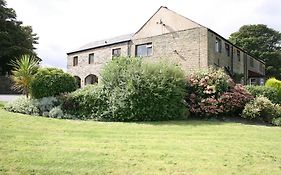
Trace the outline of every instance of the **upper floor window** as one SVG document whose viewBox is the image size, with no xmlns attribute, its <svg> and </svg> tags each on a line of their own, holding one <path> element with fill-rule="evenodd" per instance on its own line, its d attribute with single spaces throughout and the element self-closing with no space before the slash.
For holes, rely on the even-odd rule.
<svg viewBox="0 0 281 175">
<path fill-rule="evenodd" d="M 215 45 L 215 50 L 216 52 L 221 53 L 221 46 L 222 48 L 221 40 L 218 38 L 216 38 Z"/>
<path fill-rule="evenodd" d="M 138 57 L 142 57 L 151 56 L 152 54 L 152 43 L 146 43 L 148 44 L 137 45 L 136 48 L 136 56 Z"/>
<path fill-rule="evenodd" d="M 227 56 L 230 56 L 230 48 L 229 44 L 225 43 L 225 48 Z"/>
<path fill-rule="evenodd" d="M 73 66 L 77 66 L 78 64 L 78 56 L 74 56 L 76 57 L 73 57 Z"/>
<path fill-rule="evenodd" d="M 254 67 L 254 61 L 252 57 L 250 57 L 250 66 L 253 67 Z"/>
<path fill-rule="evenodd" d="M 237 50 L 237 56 L 239 63 L 241 59 L 241 57 L 240 50 Z"/>
<path fill-rule="evenodd" d="M 92 54 L 89 54 L 88 60 L 88 64 L 93 64 L 94 62 L 94 53 L 90 53 Z"/>
<path fill-rule="evenodd" d="M 121 55 L 121 48 L 115 48 L 117 49 L 113 49 L 112 52 L 112 57 L 120 57 Z"/>
</svg>

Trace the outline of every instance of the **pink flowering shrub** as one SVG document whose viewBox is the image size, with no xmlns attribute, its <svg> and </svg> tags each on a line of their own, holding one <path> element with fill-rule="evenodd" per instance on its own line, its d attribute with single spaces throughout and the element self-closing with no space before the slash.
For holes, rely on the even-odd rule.
<svg viewBox="0 0 281 175">
<path fill-rule="evenodd" d="M 250 101 L 254 97 L 245 90 L 243 86 L 239 85 L 235 85 L 231 78 L 221 69 L 210 69 L 198 72 L 197 72 L 188 76 L 187 81 L 187 92 L 186 101 L 188 105 L 191 114 L 202 117 L 217 116 L 224 114 L 240 114 L 242 111 L 246 103 Z"/>
</svg>

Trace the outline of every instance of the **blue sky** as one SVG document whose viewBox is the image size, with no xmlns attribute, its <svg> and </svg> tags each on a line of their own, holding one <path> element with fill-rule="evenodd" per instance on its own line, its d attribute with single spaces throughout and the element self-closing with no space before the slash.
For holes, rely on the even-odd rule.
<svg viewBox="0 0 281 175">
<path fill-rule="evenodd" d="M 281 0 L 183 0 L 101 0 L 11 0 L 7 0 L 8 6 L 15 9 L 19 19 L 26 25 L 31 25 L 39 37 L 39 45 L 37 45 L 37 53 L 43 60 L 42 64 L 45 66 L 50 66 L 66 68 L 66 53 L 89 42 L 135 32 L 150 18 L 161 5 L 166 6 L 170 9 L 207 27 L 228 38 L 230 34 L 238 30 L 240 26 L 247 24 L 265 24 L 274 29 L 281 31 Z"/>
</svg>

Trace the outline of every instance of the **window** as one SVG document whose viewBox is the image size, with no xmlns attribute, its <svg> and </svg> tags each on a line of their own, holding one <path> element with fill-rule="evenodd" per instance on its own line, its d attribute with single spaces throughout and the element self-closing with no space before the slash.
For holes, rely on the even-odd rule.
<svg viewBox="0 0 281 175">
<path fill-rule="evenodd" d="M 215 51 L 219 53 L 221 53 L 221 40 L 218 38 L 216 38 L 215 45 Z"/>
<path fill-rule="evenodd" d="M 94 53 L 90 54 L 89 55 L 88 60 L 88 64 L 93 64 L 94 62 Z"/>
<path fill-rule="evenodd" d="M 115 48 L 117 49 L 113 49 L 112 52 L 112 57 L 120 57 L 121 55 L 121 48 Z"/>
<path fill-rule="evenodd" d="M 254 67 L 254 61 L 252 57 L 250 57 L 250 66 L 253 67 Z"/>
<path fill-rule="evenodd" d="M 237 50 L 237 56 L 239 63 L 241 59 L 241 57 L 240 52 L 241 51 Z"/>
<path fill-rule="evenodd" d="M 227 56 L 230 56 L 230 48 L 229 44 L 225 43 L 225 48 Z"/>
<path fill-rule="evenodd" d="M 73 66 L 77 66 L 78 64 L 78 56 L 74 56 L 76 57 L 73 57 Z"/>
<path fill-rule="evenodd" d="M 148 43 L 148 44 L 137 45 L 136 48 L 136 56 L 138 57 L 142 57 L 151 56 L 152 54 L 152 43 Z"/>
</svg>

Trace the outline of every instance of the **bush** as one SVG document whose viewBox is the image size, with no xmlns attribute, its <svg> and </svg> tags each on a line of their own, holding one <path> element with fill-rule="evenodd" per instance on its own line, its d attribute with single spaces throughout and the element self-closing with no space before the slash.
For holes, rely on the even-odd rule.
<svg viewBox="0 0 281 175">
<path fill-rule="evenodd" d="M 45 97 L 41 99 L 34 99 L 28 98 L 24 96 L 20 96 L 22 97 L 19 97 L 13 101 L 8 103 L 5 105 L 5 109 L 8 111 L 26 114 L 32 115 L 36 115 L 49 116 L 49 112 L 54 108 L 58 106 L 59 104 L 58 100 L 54 97 Z"/>
<path fill-rule="evenodd" d="M 40 111 L 37 105 L 39 103 L 35 100 L 31 99 L 24 96 L 20 96 L 15 100 L 6 104 L 4 108 L 6 110 L 11 112 L 15 112 L 20 113 L 32 115 L 39 115 L 40 113 Z"/>
<path fill-rule="evenodd" d="M 278 96 L 280 100 L 281 98 L 281 81 L 276 79 L 277 78 L 270 78 L 266 81 L 265 86 L 275 88 L 278 92 Z"/>
<path fill-rule="evenodd" d="M 115 121 L 151 121 L 166 120 L 182 118 L 186 115 L 186 108 L 184 104 L 185 86 L 184 73 L 180 68 L 172 64 L 143 62 L 138 58 L 120 58 L 112 61 L 105 66 L 101 74 L 102 91 L 105 96 L 107 104 L 106 109 L 102 116 L 103 119 Z"/>
<path fill-rule="evenodd" d="M 57 99 L 58 98 L 52 97 L 46 97 L 39 99 L 35 102 L 37 102 L 36 105 L 40 111 L 40 115 L 41 114 L 44 112 L 48 112 L 53 108 L 59 105 L 59 103 Z"/>
<path fill-rule="evenodd" d="M 98 118 L 102 117 L 106 110 L 105 108 L 107 105 L 105 95 L 102 90 L 102 87 L 98 85 L 89 85 L 81 89 L 79 89 L 71 93 L 65 94 L 63 94 L 60 98 L 61 103 L 62 105 L 62 109 L 65 113 L 69 114 L 73 117 L 71 118 L 80 119 L 91 119 Z"/>
<path fill-rule="evenodd" d="M 280 106 L 273 103 L 267 98 L 262 96 L 259 96 L 254 99 L 254 100 L 247 104 L 246 105 L 243 111 L 242 116 L 243 118 L 252 119 L 256 119 L 267 122 L 271 123 L 273 119 L 280 116 L 280 112 L 281 110 Z"/>
<path fill-rule="evenodd" d="M 37 98 L 41 98 L 45 97 L 56 96 L 60 94 L 60 93 L 71 92 L 75 90 L 76 88 L 76 82 L 74 77 L 69 74 L 64 72 L 60 69 L 54 68 L 42 68 L 36 73 L 34 78 L 31 82 L 30 88 L 32 97 Z"/>
<path fill-rule="evenodd" d="M 228 91 L 224 93 L 218 98 L 219 104 L 223 114 L 234 115 L 240 115 L 242 112 L 246 104 L 252 100 L 253 100 L 253 96 L 241 85 L 238 84 L 236 85 Z"/>
<path fill-rule="evenodd" d="M 281 126 L 281 117 L 277 117 L 279 118 L 273 118 L 272 123 L 273 125 L 277 126 Z"/>
<path fill-rule="evenodd" d="M 52 108 L 50 111 L 48 116 L 52 118 L 64 118 L 64 114 L 61 108 L 59 107 L 61 106 L 57 106 L 57 107 Z"/>
<path fill-rule="evenodd" d="M 278 90 L 272 87 L 268 86 L 255 86 L 250 85 L 246 86 L 246 88 L 254 97 L 261 96 L 267 97 L 271 102 L 275 103 L 279 103 L 280 101 Z"/>
<path fill-rule="evenodd" d="M 190 111 L 193 115 L 203 117 L 216 117 L 225 114 L 232 115 L 241 113 L 246 103 L 250 101 L 253 97 L 240 85 L 235 85 L 229 76 L 221 69 L 210 69 L 206 70 L 202 70 L 193 74 L 189 75 L 187 79 L 187 95 L 186 100 L 189 106 Z"/>
</svg>

